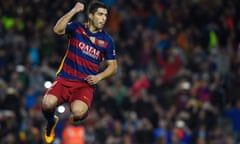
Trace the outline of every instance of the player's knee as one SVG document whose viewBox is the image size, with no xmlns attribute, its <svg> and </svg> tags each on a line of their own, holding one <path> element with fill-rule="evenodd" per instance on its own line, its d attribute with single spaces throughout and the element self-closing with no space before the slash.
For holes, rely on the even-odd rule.
<svg viewBox="0 0 240 144">
<path fill-rule="evenodd" d="M 55 105 L 54 104 L 52 101 L 43 101 L 42 104 L 43 109 L 47 109 L 45 110 L 50 109 L 54 108 Z"/>
<path fill-rule="evenodd" d="M 84 117 L 86 114 L 88 110 L 88 107 L 84 102 L 77 100 L 75 101 L 71 104 L 71 110 L 74 117 L 75 118 L 79 119 L 80 117 L 80 119 Z"/>
<path fill-rule="evenodd" d="M 80 119 L 84 117 L 87 112 L 87 109 L 85 109 L 81 108 L 83 109 L 79 108 L 77 109 L 72 109 L 72 113 L 74 117 Z"/>
<path fill-rule="evenodd" d="M 54 97 L 45 97 L 42 102 L 42 108 L 46 110 L 51 109 L 55 107 L 57 103 L 57 99 Z"/>
</svg>

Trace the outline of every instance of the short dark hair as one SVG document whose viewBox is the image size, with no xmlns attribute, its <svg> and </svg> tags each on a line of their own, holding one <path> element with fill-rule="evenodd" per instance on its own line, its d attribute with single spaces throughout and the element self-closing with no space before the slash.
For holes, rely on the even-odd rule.
<svg viewBox="0 0 240 144">
<path fill-rule="evenodd" d="M 87 10 L 87 14 L 91 13 L 94 14 L 97 10 L 99 8 L 103 8 L 108 10 L 107 6 L 103 3 L 98 1 L 92 1 L 89 5 Z"/>
</svg>

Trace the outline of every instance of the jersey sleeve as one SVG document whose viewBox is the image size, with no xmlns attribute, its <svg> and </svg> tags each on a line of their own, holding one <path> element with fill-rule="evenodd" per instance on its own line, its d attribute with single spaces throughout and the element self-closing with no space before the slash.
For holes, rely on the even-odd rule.
<svg viewBox="0 0 240 144">
<path fill-rule="evenodd" d="M 108 60 L 112 60 L 116 59 L 116 53 L 115 46 L 113 42 L 113 40 L 110 40 L 106 49 L 105 55 L 105 59 Z"/>
<path fill-rule="evenodd" d="M 69 22 L 67 25 L 66 29 L 66 33 L 69 34 L 73 33 L 75 29 L 79 26 L 79 22 Z"/>
</svg>

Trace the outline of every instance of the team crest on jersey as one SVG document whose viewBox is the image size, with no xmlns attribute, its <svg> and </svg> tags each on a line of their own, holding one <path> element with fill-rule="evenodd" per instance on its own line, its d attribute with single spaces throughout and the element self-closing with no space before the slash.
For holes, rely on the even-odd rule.
<svg viewBox="0 0 240 144">
<path fill-rule="evenodd" d="M 90 41 L 97 46 L 104 48 L 106 48 L 108 46 L 108 42 L 107 42 L 103 40 L 97 39 L 96 37 L 90 36 L 89 36 L 83 28 L 79 27 L 77 30 L 77 32 L 82 34 L 84 37 L 89 38 Z"/>
<path fill-rule="evenodd" d="M 106 42 L 102 40 L 98 40 L 98 43 L 97 44 L 101 47 L 102 47 L 106 48 L 107 46 L 107 42 Z"/>
<path fill-rule="evenodd" d="M 90 36 L 89 38 L 92 43 L 100 47 L 105 48 L 107 47 L 108 43 L 106 41 L 100 40 L 94 37 Z"/>
</svg>

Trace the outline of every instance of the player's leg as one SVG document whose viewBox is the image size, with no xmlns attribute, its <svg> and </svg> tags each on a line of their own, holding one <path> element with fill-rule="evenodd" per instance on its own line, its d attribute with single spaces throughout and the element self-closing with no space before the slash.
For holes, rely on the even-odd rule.
<svg viewBox="0 0 240 144">
<path fill-rule="evenodd" d="M 88 113 L 88 105 L 82 101 L 80 100 L 74 100 L 71 104 L 71 110 L 72 114 L 70 118 L 70 123 L 74 124 L 78 124 L 81 121 L 87 117 Z"/>
<path fill-rule="evenodd" d="M 55 108 L 57 104 L 57 100 L 58 101 L 56 96 L 51 94 L 47 94 L 43 97 L 42 104 L 42 110 L 43 114 L 47 121 L 49 121 L 53 120 L 54 112 L 55 112 Z"/>
<path fill-rule="evenodd" d="M 72 92 L 72 95 L 70 99 L 70 107 L 72 114 L 72 115 L 70 118 L 70 123 L 75 124 L 76 124 L 87 117 L 89 109 L 91 105 L 93 97 L 94 89 L 95 88 L 91 86 L 86 83 L 80 83 L 82 82 L 78 83 L 80 82 L 74 84 L 75 86 L 75 87 Z"/>
<path fill-rule="evenodd" d="M 61 83 L 56 81 L 47 91 L 42 100 L 42 111 L 43 115 L 47 121 L 47 125 L 45 130 L 44 133 L 44 139 L 46 143 L 51 143 L 54 141 L 55 133 L 55 128 L 59 120 L 59 118 L 58 117 L 53 114 L 55 114 L 55 110 L 56 106 L 60 103 L 62 103 L 62 99 L 60 99 L 60 97 L 63 93 L 64 92 L 64 88 Z"/>
<path fill-rule="evenodd" d="M 55 111 L 55 108 L 57 104 L 57 97 L 51 94 L 46 94 L 43 99 L 42 102 L 42 112 L 44 116 L 47 121 L 47 125 L 45 130 L 44 133 L 44 138 L 45 142 L 50 144 L 51 143 L 54 141 L 55 133 L 55 128 L 59 120 L 59 118 L 58 117 L 54 115 Z"/>
</svg>

